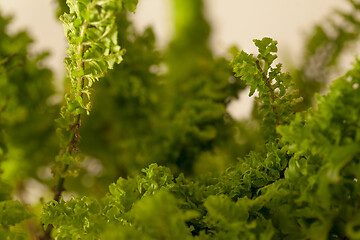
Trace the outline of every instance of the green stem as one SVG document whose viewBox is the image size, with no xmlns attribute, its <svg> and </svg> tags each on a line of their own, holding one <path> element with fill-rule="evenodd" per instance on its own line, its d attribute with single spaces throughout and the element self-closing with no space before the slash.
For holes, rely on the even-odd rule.
<svg viewBox="0 0 360 240">
<path fill-rule="evenodd" d="M 260 65 L 259 60 L 256 60 L 256 65 L 257 69 L 261 72 L 265 83 L 266 89 L 267 87 L 268 95 L 270 96 L 271 102 L 270 100 L 270 105 L 272 109 L 272 111 L 275 115 L 276 119 L 275 121 L 275 125 L 279 125 L 280 121 L 280 116 L 279 118 L 278 110 L 274 103 L 275 103 L 277 97 L 275 96 L 274 91 L 272 88 L 270 80 L 267 76 L 266 72 L 262 69 Z"/>
</svg>

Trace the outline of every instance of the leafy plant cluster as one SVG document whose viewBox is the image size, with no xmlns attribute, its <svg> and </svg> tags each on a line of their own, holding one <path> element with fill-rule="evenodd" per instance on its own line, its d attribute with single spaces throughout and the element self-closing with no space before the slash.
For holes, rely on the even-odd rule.
<svg viewBox="0 0 360 240">
<path fill-rule="evenodd" d="M 0 239 L 167 239 L 171 240 L 196 239 L 202 240 L 219 239 L 359 239 L 360 152 L 360 60 L 356 59 L 352 69 L 331 83 L 328 94 L 314 94 L 323 88 L 340 56 L 359 36 L 357 15 L 359 2 L 348 0 L 353 9 L 350 13 L 338 12 L 345 21 L 316 26 L 308 41 L 303 64 L 287 73 L 277 61 L 277 42 L 268 37 L 254 41 L 259 54 L 251 54 L 232 48 L 229 56 L 215 57 L 208 45 L 210 28 L 203 14 L 203 2 L 199 0 L 173 0 L 175 34 L 167 48 L 161 51 L 156 48 L 156 39 L 150 27 L 140 34 L 129 20 L 128 14 L 135 11 L 138 0 L 59 0 L 59 15 L 69 44 L 65 61 L 68 72 L 65 82 L 65 96 L 62 104 L 53 103 L 52 98 L 56 91 L 53 86 L 51 71 L 41 65 L 47 53 L 29 54 L 28 49 L 31 40 L 25 32 L 10 35 L 7 30 L 10 18 L 0 16 L 0 159 L 1 167 L 0 190 Z M 226 108 L 248 85 L 251 95 L 257 94 L 251 119 L 238 121 L 228 114 Z M 27 183 L 30 179 L 46 187 L 41 200 L 28 205 Z M 67 192 L 77 195 L 66 199 Z"/>
</svg>

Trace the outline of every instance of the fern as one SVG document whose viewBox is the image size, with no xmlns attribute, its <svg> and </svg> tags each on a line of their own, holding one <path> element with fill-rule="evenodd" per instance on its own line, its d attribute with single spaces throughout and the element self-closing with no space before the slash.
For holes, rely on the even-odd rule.
<svg viewBox="0 0 360 240">
<path fill-rule="evenodd" d="M 288 123 L 292 118 L 293 106 L 302 100 L 296 97 L 296 91 L 291 88 L 293 84 L 291 83 L 289 75 L 281 72 L 281 64 L 277 64 L 274 68 L 272 65 L 277 56 L 273 53 L 277 52 L 277 42 L 272 40 L 271 38 L 264 38 L 261 40 L 254 40 L 255 45 L 259 48 L 259 54 L 256 58 L 242 51 L 242 52 L 233 59 L 232 64 L 236 76 L 245 80 L 251 87 L 249 96 L 252 96 L 256 89 L 259 93 L 259 97 L 257 98 L 257 102 L 262 120 L 263 129 L 263 133 L 270 141 L 276 139 L 276 126 Z"/>
<path fill-rule="evenodd" d="M 0 155 L 1 167 L 0 190 L 0 239 L 166 239 L 226 240 L 231 239 L 359 239 L 359 207 L 360 91 L 360 60 L 342 77 L 334 81 L 326 95 L 316 95 L 317 105 L 311 109 L 309 99 L 315 91 L 304 92 L 305 80 L 304 72 L 312 66 L 310 58 L 318 59 L 318 53 L 328 46 L 334 47 L 321 61 L 320 73 L 337 62 L 347 43 L 358 37 L 356 13 L 360 6 L 354 1 L 350 1 L 354 14 L 339 13 L 352 28 L 342 30 L 337 24 L 332 24 L 338 32 L 335 38 L 320 27 L 308 45 L 303 67 L 290 73 L 282 72 L 282 65 L 277 62 L 277 42 L 269 37 L 254 41 L 259 54 L 250 54 L 232 48 L 233 59 L 214 57 L 208 43 L 211 29 L 203 13 L 203 2 L 199 0 L 174 0 L 175 18 L 175 34 L 166 50 L 156 49 L 156 38 L 150 27 L 139 33 L 129 19 L 128 12 L 135 12 L 137 0 L 59 0 L 59 14 L 69 43 L 68 56 L 65 61 L 68 70 L 64 103 L 60 110 L 60 117 L 56 120 L 58 138 L 56 142 L 53 119 L 60 106 L 46 102 L 55 92 L 51 84 L 51 71 L 40 66 L 47 53 L 31 55 L 27 50 L 31 40 L 26 33 L 10 34 L 5 30 L 11 18 L 0 17 Z M 226 111 L 227 104 L 248 86 L 252 96 L 257 94 L 251 120 L 236 122 Z M 44 198 L 35 204 L 28 204 L 27 193 L 29 180 L 50 188 L 42 193 Z M 50 159 L 56 159 L 53 168 L 54 178 L 48 179 L 45 173 L 50 163 Z M 321 84 L 326 77 L 310 78 Z M 69 200 L 64 190 L 75 192 Z"/>
<path fill-rule="evenodd" d="M 116 14 L 122 7 L 123 2 L 107 0 L 109 1 L 85 1 L 69 0 L 67 2 L 70 12 L 62 15 L 60 19 L 63 23 L 65 33 L 69 42 L 68 57 L 65 62 L 68 71 L 71 84 L 71 88 L 69 92 L 65 94 L 66 105 L 61 108 L 61 116 L 57 121 L 59 125 L 60 152 L 56 159 L 57 165 L 54 170 L 55 175 L 59 177 L 55 192 L 55 200 L 59 201 L 62 192 L 65 177 L 70 173 L 76 175 L 76 172 L 70 172 L 69 168 L 80 161 L 79 150 L 77 145 L 80 140 L 80 135 L 79 130 L 81 123 L 81 114 L 85 112 L 89 115 L 91 108 L 91 86 L 97 81 L 106 73 L 107 69 L 112 69 L 115 63 L 120 63 L 122 59 L 121 54 L 120 47 L 117 43 L 117 32 L 115 22 L 116 18 Z M 125 6 L 133 10 L 133 5 L 129 2 L 124 2 Z"/>
</svg>

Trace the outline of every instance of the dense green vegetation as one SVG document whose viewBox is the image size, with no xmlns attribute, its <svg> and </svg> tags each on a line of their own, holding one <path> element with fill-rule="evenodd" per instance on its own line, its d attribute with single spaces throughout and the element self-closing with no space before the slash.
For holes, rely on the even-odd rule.
<svg viewBox="0 0 360 240">
<path fill-rule="evenodd" d="M 170 240 L 197 239 L 201 240 L 256 239 L 360 239 L 359 183 L 360 171 L 360 60 L 356 59 L 351 70 L 332 82 L 326 94 L 320 95 L 316 93 L 325 89 L 343 54 L 352 49 L 359 38 L 359 22 L 357 18 L 360 6 L 355 0 L 348 0 L 352 11 L 332 13 L 324 23 L 315 27 L 307 42 L 300 68 L 285 72 L 277 59 L 277 41 L 267 37 L 253 41 L 259 52 L 250 54 L 233 47 L 228 54 L 232 56 L 215 57 L 208 44 L 211 29 L 203 13 L 203 0 L 172 0 L 175 33 L 168 47 L 160 50 L 156 48 L 156 37 L 150 27 L 142 32 L 137 32 L 127 16 L 136 9 L 137 0 L 58 0 L 58 15 L 63 24 L 69 46 L 66 61 L 67 75 L 64 80 L 65 96 L 62 103 L 54 104 L 51 98 L 56 92 L 50 70 L 41 66 L 48 53 L 29 54 L 28 49 L 32 41 L 26 33 L 9 34 L 7 29 L 11 18 L 0 15 L 0 239 L 119 239 Z M 227 112 L 227 105 L 249 86 L 251 95 L 257 95 L 250 120 L 236 121 Z M 40 201 L 29 204 L 28 181 L 36 182 L 44 188 Z"/>
</svg>

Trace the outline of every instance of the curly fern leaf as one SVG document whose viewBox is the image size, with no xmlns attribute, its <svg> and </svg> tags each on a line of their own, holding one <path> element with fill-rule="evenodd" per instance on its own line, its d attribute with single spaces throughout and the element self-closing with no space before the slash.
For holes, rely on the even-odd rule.
<svg viewBox="0 0 360 240">
<path fill-rule="evenodd" d="M 297 97 L 297 91 L 292 89 L 293 84 L 289 75 L 289 74 L 281 72 L 282 64 L 277 64 L 274 68 L 272 65 L 277 56 L 275 53 L 277 52 L 277 41 L 272 40 L 271 38 L 266 37 L 261 40 L 254 40 L 255 45 L 258 46 L 259 54 L 255 57 L 242 51 L 232 60 L 233 71 L 234 71 L 236 77 L 239 77 L 247 82 L 247 84 L 251 87 L 249 96 L 252 96 L 255 92 L 257 90 L 259 94 L 257 101 L 262 119 L 263 130 L 266 137 L 270 140 L 277 138 L 276 130 L 276 126 L 288 123 L 292 118 L 293 115 L 291 111 L 294 105 L 295 105 L 303 99 Z"/>
</svg>

